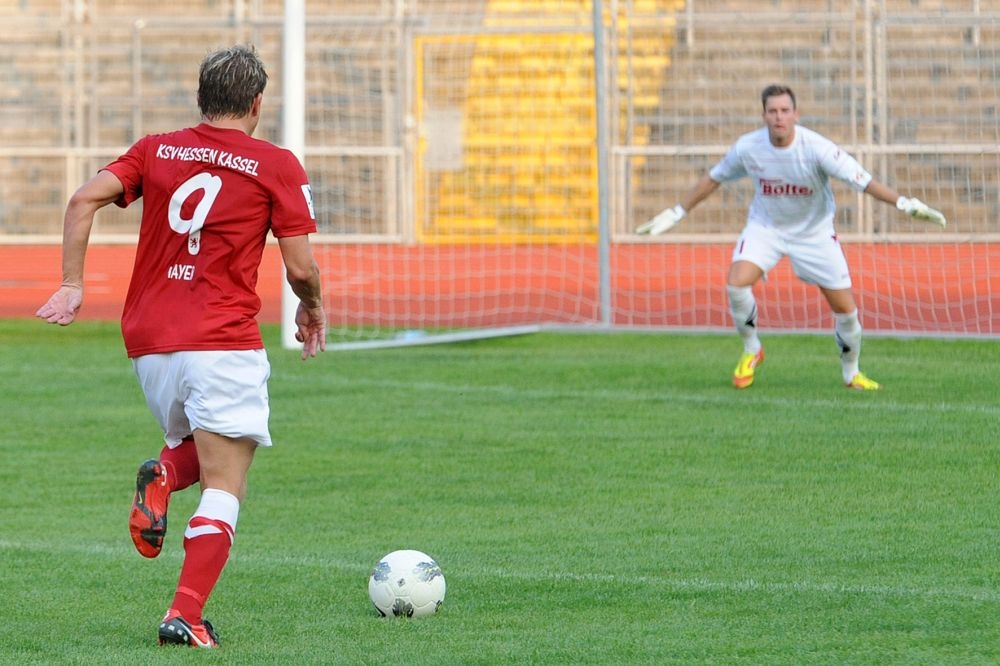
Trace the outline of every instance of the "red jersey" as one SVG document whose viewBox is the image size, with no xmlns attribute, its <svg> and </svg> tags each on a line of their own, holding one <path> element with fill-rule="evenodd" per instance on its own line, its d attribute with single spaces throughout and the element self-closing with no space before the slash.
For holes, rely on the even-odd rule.
<svg viewBox="0 0 1000 666">
<path fill-rule="evenodd" d="M 122 331 L 128 357 L 176 351 L 260 349 L 264 344 L 255 318 L 262 304 L 255 291 L 259 266 L 269 230 L 278 238 L 314 233 L 316 229 L 310 186 L 303 167 L 291 152 L 250 136 L 241 130 L 201 126 L 145 137 L 105 168 L 119 178 L 125 191 L 116 204 L 123 208 L 142 196 L 143 208 L 136 258 L 122 316 Z"/>
</svg>

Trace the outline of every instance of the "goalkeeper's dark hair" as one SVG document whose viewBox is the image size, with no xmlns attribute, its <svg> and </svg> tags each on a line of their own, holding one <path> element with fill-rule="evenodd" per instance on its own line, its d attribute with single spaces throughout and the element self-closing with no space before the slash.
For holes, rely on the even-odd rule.
<svg viewBox="0 0 1000 666">
<path fill-rule="evenodd" d="M 795 95 L 791 88 L 785 85 L 777 84 L 772 84 L 763 89 L 761 96 L 762 107 L 766 108 L 767 101 L 769 98 L 783 95 L 788 95 L 792 101 L 793 108 L 797 108 L 797 104 Z"/>
<path fill-rule="evenodd" d="M 203 116 L 210 120 L 225 118 L 239 118 L 249 114 L 256 96 L 264 91 L 268 77 L 263 64 L 253 46 L 236 45 L 211 52 L 202 62 L 199 71 L 198 104 Z"/>
</svg>

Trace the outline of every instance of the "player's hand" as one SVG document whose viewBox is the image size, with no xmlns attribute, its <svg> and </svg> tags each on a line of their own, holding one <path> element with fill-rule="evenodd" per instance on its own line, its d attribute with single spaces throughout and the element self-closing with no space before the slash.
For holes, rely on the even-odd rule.
<svg viewBox="0 0 1000 666">
<path fill-rule="evenodd" d="M 671 229 L 684 218 L 686 212 L 682 206 L 678 204 L 675 207 L 666 209 L 658 214 L 649 221 L 639 226 L 636 230 L 636 234 L 643 234 L 656 235 L 661 234 Z"/>
<path fill-rule="evenodd" d="M 45 304 L 36 311 L 36 316 L 50 323 L 65 326 L 73 322 L 82 304 L 83 298 L 83 288 L 76 285 L 62 285 L 50 298 Z"/>
<path fill-rule="evenodd" d="M 947 222 L 945 216 L 939 211 L 928 206 L 917 198 L 909 198 L 902 195 L 897 201 L 896 205 L 898 209 L 917 219 L 932 222 L 937 224 L 944 228 Z"/>
<path fill-rule="evenodd" d="M 295 319 L 297 328 L 294 338 L 303 345 L 301 356 L 302 361 L 314 356 L 320 351 L 325 351 L 326 345 L 326 316 L 324 308 L 320 306 L 316 308 L 308 308 L 300 302 L 297 308 Z"/>
</svg>

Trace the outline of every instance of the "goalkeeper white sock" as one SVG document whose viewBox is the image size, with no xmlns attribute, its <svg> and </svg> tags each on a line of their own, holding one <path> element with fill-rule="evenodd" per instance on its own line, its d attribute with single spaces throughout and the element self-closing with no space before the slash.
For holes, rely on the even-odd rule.
<svg viewBox="0 0 1000 666">
<path fill-rule="evenodd" d="M 738 287 L 727 285 L 727 290 L 730 307 L 730 312 L 736 329 L 743 341 L 745 352 L 756 353 L 761 347 L 757 329 L 757 307 L 752 287 Z"/>
<path fill-rule="evenodd" d="M 835 312 L 836 324 L 836 341 L 840 350 L 840 354 L 843 375 L 845 383 L 849 383 L 859 371 L 859 359 L 861 347 L 862 329 L 858 316 L 858 311 L 856 309 L 850 313 L 843 314 Z"/>
</svg>

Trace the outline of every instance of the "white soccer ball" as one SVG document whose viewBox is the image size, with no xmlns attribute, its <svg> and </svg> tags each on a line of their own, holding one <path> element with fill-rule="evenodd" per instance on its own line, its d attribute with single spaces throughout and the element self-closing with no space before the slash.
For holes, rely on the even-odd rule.
<svg viewBox="0 0 1000 666">
<path fill-rule="evenodd" d="M 441 568 L 434 559 L 422 552 L 414 550 L 398 550 L 385 555 L 375 566 L 369 578 L 368 586 L 369 596 L 375 607 L 382 616 L 422 617 L 434 614 L 443 602 L 446 591 L 446 583 Z"/>
</svg>

